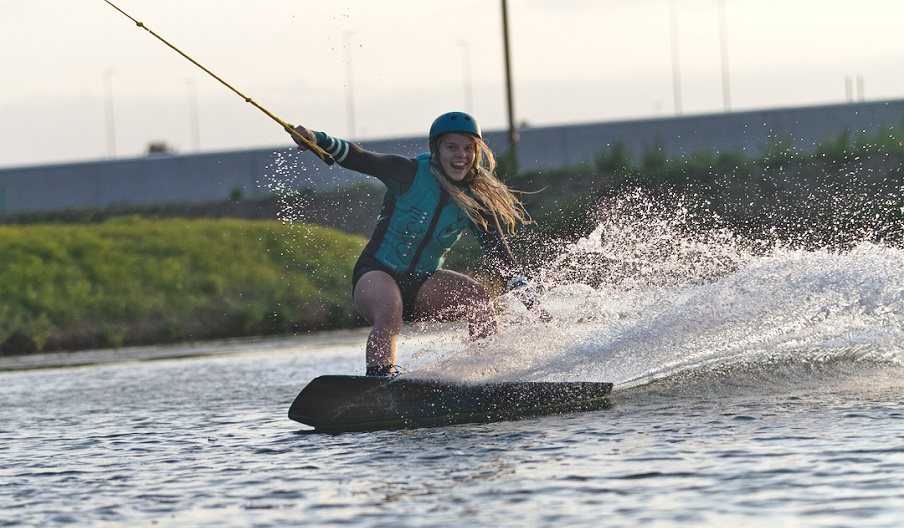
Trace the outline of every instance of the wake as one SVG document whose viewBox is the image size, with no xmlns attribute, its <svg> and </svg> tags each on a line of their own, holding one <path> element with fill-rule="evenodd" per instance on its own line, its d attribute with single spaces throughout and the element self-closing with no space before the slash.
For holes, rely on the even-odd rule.
<svg viewBox="0 0 904 528">
<path fill-rule="evenodd" d="M 862 242 L 844 250 L 795 248 L 781 243 L 751 241 L 738 236 L 701 210 L 680 202 L 664 206 L 638 193 L 618 200 L 603 211 L 602 220 L 588 236 L 567 245 L 536 276 L 543 308 L 553 316 L 551 321 L 543 322 L 513 299 L 502 297 L 502 329 L 496 336 L 477 344 L 462 342 L 458 330 L 414 341 L 400 349 L 413 374 L 471 381 L 613 381 L 622 390 L 667 380 L 730 377 L 735 384 L 747 378 L 806 377 L 849 374 L 853 370 L 904 370 L 904 249 L 880 243 Z"/>
</svg>

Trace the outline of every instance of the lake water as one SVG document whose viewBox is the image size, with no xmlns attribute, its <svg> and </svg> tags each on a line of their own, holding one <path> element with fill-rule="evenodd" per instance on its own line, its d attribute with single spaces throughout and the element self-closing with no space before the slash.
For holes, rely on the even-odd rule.
<svg viewBox="0 0 904 528">
<path fill-rule="evenodd" d="M 542 301 L 553 317 L 548 323 L 503 297 L 500 333 L 482 343 L 468 343 L 459 325 L 406 328 L 399 350 L 411 376 L 439 376 L 464 380 L 578 380 L 615 382 L 611 409 L 496 423 L 335 435 L 313 434 L 285 416 L 290 403 L 305 384 L 318 375 L 361 373 L 365 334 L 361 331 L 258 342 L 235 342 L 1 359 L 0 387 L 0 526 L 151 526 L 654 526 L 901 527 L 904 507 L 904 250 L 865 243 L 844 253 L 782 249 L 756 254 L 685 238 L 669 259 L 638 259 L 638 268 L 596 276 L 582 263 L 610 261 L 604 241 L 578 243 L 545 271 Z"/>
</svg>

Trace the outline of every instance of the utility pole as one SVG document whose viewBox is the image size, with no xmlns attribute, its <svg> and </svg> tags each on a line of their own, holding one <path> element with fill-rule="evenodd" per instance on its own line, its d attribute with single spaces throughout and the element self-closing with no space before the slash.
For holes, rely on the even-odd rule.
<svg viewBox="0 0 904 528">
<path fill-rule="evenodd" d="M 459 43 L 462 48 L 463 58 L 464 97 L 465 103 L 465 108 L 466 112 L 473 114 L 473 102 L 471 76 L 470 55 L 470 47 L 468 42 L 464 40 L 458 40 Z"/>
<path fill-rule="evenodd" d="M 670 0 L 670 17 L 672 62 L 674 110 L 676 115 L 682 115 L 682 104 L 681 83 L 680 68 L 679 45 L 678 32 L 677 9 L 675 0 Z"/>
<path fill-rule="evenodd" d="M 507 7 L 507 0 L 502 0 L 502 11 L 503 33 L 505 68 L 508 127 L 509 143 L 513 156 L 519 139 L 517 130 L 515 126 L 512 79 L 511 68 Z"/>
<path fill-rule="evenodd" d="M 114 109 L 112 83 L 112 76 L 114 72 L 112 69 L 107 69 L 104 73 L 106 127 L 108 157 L 113 159 L 116 155 L 116 141 Z"/>
<path fill-rule="evenodd" d="M 731 108 L 731 93 L 730 84 L 729 61 L 727 38 L 727 26 L 725 10 L 725 0 L 719 0 L 718 5 L 719 9 L 720 37 L 721 51 L 722 81 L 723 103 L 724 112 L 730 112 Z"/>
<path fill-rule="evenodd" d="M 347 107 L 348 140 L 352 140 L 356 139 L 355 109 L 353 83 L 352 48 L 352 38 L 356 32 L 348 30 L 345 35 L 346 71 L 346 85 Z"/>
<path fill-rule="evenodd" d="M 186 84 L 188 86 L 189 106 L 189 122 L 192 147 L 194 152 L 198 152 L 200 149 L 200 138 L 199 117 L 196 86 L 193 79 L 187 77 Z"/>
</svg>

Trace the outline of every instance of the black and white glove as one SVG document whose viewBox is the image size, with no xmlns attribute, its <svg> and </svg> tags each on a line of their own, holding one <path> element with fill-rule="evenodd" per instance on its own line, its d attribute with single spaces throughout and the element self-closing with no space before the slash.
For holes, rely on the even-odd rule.
<svg viewBox="0 0 904 528">
<path fill-rule="evenodd" d="M 516 275 L 506 282 L 506 291 L 512 293 L 524 304 L 526 308 L 531 309 L 539 304 L 539 298 L 537 294 L 530 285 L 526 277 L 522 275 Z"/>
</svg>

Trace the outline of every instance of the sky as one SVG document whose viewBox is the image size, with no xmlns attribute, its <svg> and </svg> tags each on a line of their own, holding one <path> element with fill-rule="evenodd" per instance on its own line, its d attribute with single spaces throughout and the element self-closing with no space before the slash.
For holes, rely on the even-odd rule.
<svg viewBox="0 0 904 528">
<path fill-rule="evenodd" d="M 723 80 L 728 79 L 731 111 L 843 103 L 850 98 L 868 100 L 904 99 L 904 39 L 900 36 L 904 2 L 897 0 L 508 0 L 515 120 L 531 127 L 726 112 Z M 115 4 L 280 118 L 349 139 L 362 140 L 424 135 L 435 117 L 448 110 L 472 112 L 486 131 L 507 127 L 501 0 L 112 0 Z M 151 142 L 163 142 L 179 154 L 284 146 L 291 142 L 279 125 L 101 0 L 0 0 L 0 167 L 144 156 Z"/>
</svg>

